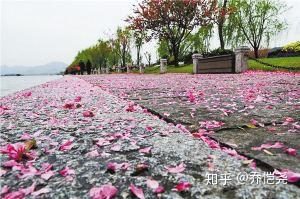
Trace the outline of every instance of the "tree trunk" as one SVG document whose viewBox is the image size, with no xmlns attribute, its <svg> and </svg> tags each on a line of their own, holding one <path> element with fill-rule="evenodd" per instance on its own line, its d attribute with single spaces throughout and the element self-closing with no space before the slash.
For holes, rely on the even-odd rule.
<svg viewBox="0 0 300 199">
<path fill-rule="evenodd" d="M 122 67 L 124 67 L 126 66 L 126 45 L 123 44 L 122 51 L 122 65 L 121 63 Z"/>
<path fill-rule="evenodd" d="M 258 47 L 254 47 L 254 50 L 255 58 L 259 58 L 259 52 L 258 54 L 259 48 Z"/>
<path fill-rule="evenodd" d="M 138 46 L 137 47 L 137 66 L 141 65 L 140 64 L 140 48 L 142 47 Z"/>
<path fill-rule="evenodd" d="M 172 50 L 173 50 L 174 61 L 174 65 L 177 67 L 179 64 L 178 65 L 179 59 L 179 46 L 174 46 Z"/>
<path fill-rule="evenodd" d="M 220 47 L 223 51 L 225 48 L 225 46 L 223 34 L 223 23 L 219 23 L 221 24 L 218 24 L 218 32 L 220 44 Z"/>
<path fill-rule="evenodd" d="M 225 19 L 225 12 L 227 5 L 228 0 L 224 0 L 223 2 L 222 9 L 222 13 L 220 13 L 218 25 L 218 32 L 220 43 L 220 47 L 223 51 L 225 48 L 225 44 L 224 39 L 223 30 Z"/>
</svg>

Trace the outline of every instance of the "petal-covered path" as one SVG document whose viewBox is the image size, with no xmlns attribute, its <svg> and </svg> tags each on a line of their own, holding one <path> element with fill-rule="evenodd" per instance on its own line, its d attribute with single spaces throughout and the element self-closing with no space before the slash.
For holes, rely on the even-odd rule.
<svg viewBox="0 0 300 199">
<path fill-rule="evenodd" d="M 290 171 L 275 173 L 276 177 L 256 167 L 255 162 L 238 154 L 234 150 L 223 147 L 206 136 L 205 129 L 216 128 L 223 126 L 227 123 L 221 120 L 202 122 L 203 130 L 193 135 L 182 125 L 175 126 L 167 121 L 177 122 L 172 121 L 172 110 L 176 111 L 172 105 L 176 100 L 169 101 L 165 104 L 161 103 L 162 107 L 173 107 L 163 113 L 166 117 L 162 120 L 138 105 L 120 98 L 110 92 L 125 97 L 135 89 L 137 99 L 143 98 L 143 94 L 138 92 L 154 90 L 152 97 L 156 98 L 155 89 L 165 89 L 157 76 L 131 76 L 110 75 L 82 77 L 87 81 L 74 77 L 64 77 L 59 80 L 47 83 L 0 99 L 1 131 L 1 166 L 0 170 L 1 182 L 1 197 L 6 198 L 40 197 L 45 198 L 121 198 L 154 198 L 158 196 L 164 198 L 294 198 L 300 197 L 300 191 L 298 187 L 292 184 L 286 184 L 278 175 L 287 175 L 290 182 L 300 179 L 298 174 Z M 164 76 L 163 81 L 172 83 L 170 87 L 178 90 L 166 90 L 157 94 L 165 93 L 166 99 L 172 98 L 169 94 L 173 92 L 186 98 L 189 106 L 193 102 L 210 104 L 205 98 L 209 93 L 203 86 L 203 100 L 196 85 L 185 93 L 196 76 L 189 80 L 185 79 L 187 84 L 185 88 L 179 89 L 185 76 L 171 76 Z M 290 103 L 297 103 L 297 95 L 299 95 L 299 76 L 295 76 L 296 80 L 280 80 L 283 84 L 288 86 L 282 90 L 298 89 L 298 93 L 289 93 L 286 100 Z M 296 116 L 286 118 L 288 133 L 297 133 L 299 114 Z M 257 146 L 257 150 L 265 150 L 270 153 L 273 148 L 280 147 L 282 142 L 273 145 Z M 215 100 L 220 102 L 222 93 L 218 93 Z M 228 93 L 233 92 L 228 87 L 223 89 Z M 299 111 L 291 104 L 291 111 Z M 224 109 L 224 113 L 230 114 L 230 109 Z M 291 84 L 298 80 L 295 89 Z M 290 154 L 296 153 L 298 159 L 298 154 L 290 148 Z M 143 85 L 138 90 L 136 83 Z M 261 101 L 255 94 L 255 100 Z M 179 83 L 171 80 L 177 78 Z M 148 98 L 152 96 L 144 93 Z M 257 119 L 258 124 L 263 123 Z M 222 85 L 218 83 L 216 88 Z M 229 80 L 227 84 L 232 85 Z"/>
<path fill-rule="evenodd" d="M 300 173 L 300 84 L 300 74 L 286 73 L 279 73 L 250 72 L 242 74 L 218 74 L 196 75 L 178 74 L 156 75 L 116 75 L 97 77 L 85 77 L 86 80 L 127 100 L 132 100 L 170 122 L 183 125 L 191 132 L 201 134 L 209 137 L 251 158 L 257 159 L 265 167 L 281 169 L 287 169 Z"/>
</svg>

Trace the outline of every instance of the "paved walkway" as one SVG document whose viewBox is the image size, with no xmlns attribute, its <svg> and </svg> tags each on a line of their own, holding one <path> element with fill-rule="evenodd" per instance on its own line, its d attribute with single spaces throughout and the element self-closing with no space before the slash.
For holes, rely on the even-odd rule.
<svg viewBox="0 0 300 199">
<path fill-rule="evenodd" d="M 200 131 L 219 142 L 236 150 L 241 154 L 244 154 L 251 158 L 257 159 L 267 167 L 282 169 L 288 169 L 300 173 L 300 133 L 300 74 L 295 75 L 290 73 L 255 73 L 237 74 L 222 75 L 190 75 L 170 74 L 161 76 L 155 75 L 113 75 L 87 79 L 89 82 L 111 91 L 116 95 L 140 104 L 166 120 L 178 124 L 185 125 L 187 129 L 193 132 Z M 277 142 L 278 146 L 272 146 Z"/>
<path fill-rule="evenodd" d="M 296 198 L 300 196 L 300 190 L 293 184 L 283 184 L 281 179 L 268 174 L 260 168 L 255 168 L 255 163 L 227 148 L 221 147 L 215 142 L 201 133 L 193 135 L 181 125 L 174 126 L 160 119 L 139 106 L 117 96 L 125 98 L 143 98 L 142 91 L 147 98 L 147 92 L 158 100 L 165 99 L 156 97 L 165 93 L 166 99 L 173 99 L 167 94 L 173 92 L 185 98 L 186 94 L 180 90 L 172 90 L 180 87 L 183 80 L 190 81 L 184 76 L 177 76 L 178 82 L 172 80 L 171 90 L 163 92 L 162 87 L 157 87 L 160 82 L 155 82 L 159 76 L 131 76 L 110 75 L 82 77 L 86 81 L 70 76 L 5 97 L 0 99 L 1 129 L 1 171 L 1 197 L 10 198 L 34 197 L 39 196 L 49 198 L 102 198 L 116 195 L 117 198 L 134 198 L 134 194 L 140 198 L 154 198 L 158 195 L 163 198 L 232 198 L 236 197 L 247 198 Z M 177 98 L 160 107 L 174 107 L 163 111 L 165 119 L 173 120 L 171 117 L 179 106 L 173 106 Z M 219 181 L 216 185 L 207 184 L 214 182 L 206 179 L 213 176 L 217 177 Z M 250 178 L 245 182 L 238 177 L 246 175 Z M 146 88 L 138 90 L 136 85 L 142 83 Z M 176 78 L 173 76 L 164 76 L 163 80 Z M 161 92 L 154 92 L 149 89 L 161 89 Z M 140 104 L 146 106 L 143 100 L 138 100 Z M 205 98 L 209 94 L 203 89 Z M 260 180 L 254 176 L 263 176 Z M 199 100 L 197 95 L 196 100 L 202 102 L 206 100 Z M 293 100 L 290 94 L 289 103 Z M 193 129 L 187 124 L 188 130 Z M 147 105 L 154 103 L 155 99 Z M 161 108 L 156 110 L 159 114 Z M 294 129 L 291 125 L 287 128 Z M 191 102 L 193 97 L 189 95 Z"/>
</svg>

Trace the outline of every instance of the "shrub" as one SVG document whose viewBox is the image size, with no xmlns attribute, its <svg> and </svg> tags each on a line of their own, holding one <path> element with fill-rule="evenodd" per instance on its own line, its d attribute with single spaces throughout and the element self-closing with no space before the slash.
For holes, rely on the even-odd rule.
<svg viewBox="0 0 300 199">
<path fill-rule="evenodd" d="M 234 52 L 233 51 L 229 49 L 224 49 L 218 48 L 216 49 L 211 51 L 207 53 L 203 54 L 203 57 L 210 57 L 214 56 L 227 55 L 229 54 L 234 55 Z"/>
<path fill-rule="evenodd" d="M 296 41 L 298 42 L 293 42 L 286 45 L 281 48 L 275 48 L 271 51 L 268 53 L 268 57 L 291 57 L 300 56 L 300 41 Z"/>
<path fill-rule="evenodd" d="M 295 41 L 297 42 L 293 42 L 288 44 L 284 46 L 283 47 L 283 51 L 288 52 L 300 52 L 300 41 Z"/>
</svg>

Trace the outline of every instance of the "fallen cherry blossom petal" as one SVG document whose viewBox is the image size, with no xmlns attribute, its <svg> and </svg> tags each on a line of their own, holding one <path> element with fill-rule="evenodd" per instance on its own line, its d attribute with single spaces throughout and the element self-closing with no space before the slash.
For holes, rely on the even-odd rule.
<svg viewBox="0 0 300 199">
<path fill-rule="evenodd" d="M 165 191 L 164 187 L 160 186 L 158 186 L 154 191 L 154 193 L 159 194 L 160 193 L 164 193 Z"/>
<path fill-rule="evenodd" d="M 169 173 L 180 173 L 184 171 L 185 169 L 185 165 L 186 164 L 182 163 L 180 165 L 173 167 L 169 166 L 165 166 L 165 167 Z"/>
<path fill-rule="evenodd" d="M 74 100 L 76 102 L 80 102 L 82 97 L 81 96 L 77 96 Z"/>
<path fill-rule="evenodd" d="M 8 185 L 4 185 L 1 189 L 0 194 L 0 196 L 9 192 L 9 188 Z"/>
<path fill-rule="evenodd" d="M 140 199 L 144 199 L 145 197 L 142 189 L 137 187 L 133 184 L 130 184 L 130 190 L 134 195 Z"/>
<path fill-rule="evenodd" d="M 189 190 L 191 186 L 192 185 L 188 182 L 181 182 L 177 185 L 176 185 L 175 189 L 180 192 L 183 191 Z"/>
<path fill-rule="evenodd" d="M 69 140 L 67 141 L 60 146 L 59 149 L 59 150 L 64 151 L 70 150 L 73 146 L 73 144 L 72 140 Z"/>
<path fill-rule="evenodd" d="M 86 110 L 88 111 L 85 111 L 82 113 L 84 117 L 94 117 L 95 116 L 93 112 Z"/>
<path fill-rule="evenodd" d="M 149 153 L 150 153 L 150 152 L 152 148 L 153 147 L 145 147 L 147 148 L 143 148 L 138 151 L 141 153 L 147 153 L 145 154 Z"/>
<path fill-rule="evenodd" d="M 152 189 L 155 189 L 159 187 L 159 185 L 158 181 L 150 179 L 147 179 L 147 183 L 146 181 L 148 187 Z"/>
<path fill-rule="evenodd" d="M 55 172 L 51 170 L 46 172 L 42 174 L 41 173 L 41 178 L 45 180 L 47 180 L 51 178 L 51 177 L 55 175 Z"/>
<path fill-rule="evenodd" d="M 75 175 L 75 170 L 71 169 L 70 169 L 67 165 L 64 169 L 59 171 L 60 174 L 65 177 L 69 175 Z"/>
<path fill-rule="evenodd" d="M 117 188 L 109 184 L 105 185 L 104 185 L 100 187 L 92 187 L 94 188 L 90 189 L 89 196 L 93 199 L 110 199 L 114 197 L 117 193 L 118 192 Z"/>
<path fill-rule="evenodd" d="M 297 154 L 297 150 L 292 148 L 289 148 L 285 150 L 287 154 L 294 156 L 298 155 Z"/>
<path fill-rule="evenodd" d="M 92 150 L 94 151 L 91 151 L 85 154 L 85 156 L 90 157 L 96 157 L 100 156 L 100 155 L 97 150 Z"/>
</svg>

